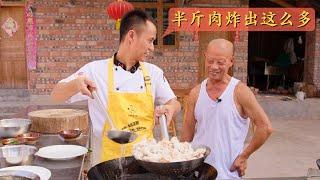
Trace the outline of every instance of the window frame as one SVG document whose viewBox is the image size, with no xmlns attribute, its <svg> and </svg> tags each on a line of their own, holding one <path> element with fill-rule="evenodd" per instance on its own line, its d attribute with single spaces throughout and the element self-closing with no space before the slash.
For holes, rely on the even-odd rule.
<svg viewBox="0 0 320 180">
<path fill-rule="evenodd" d="M 138 8 L 143 10 L 148 9 L 157 9 L 157 25 L 156 23 L 157 29 L 157 39 L 158 41 L 156 46 L 155 44 L 155 47 L 160 48 L 177 48 L 179 45 L 178 39 L 179 33 L 177 32 L 172 32 L 175 33 L 175 44 L 173 45 L 164 45 L 163 42 L 164 42 L 162 36 L 164 33 L 163 21 L 164 19 L 163 17 L 164 13 L 164 9 L 167 8 L 169 9 L 178 6 L 178 1 L 180 0 L 175 0 L 175 2 L 173 3 L 168 3 L 162 2 L 165 0 L 157 0 L 157 2 L 133 2 L 127 1 L 129 2 L 135 7 L 133 8 Z"/>
</svg>

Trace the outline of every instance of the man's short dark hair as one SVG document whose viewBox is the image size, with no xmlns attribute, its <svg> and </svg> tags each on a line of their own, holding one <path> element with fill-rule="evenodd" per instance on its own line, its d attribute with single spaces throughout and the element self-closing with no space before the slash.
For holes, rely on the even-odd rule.
<svg viewBox="0 0 320 180">
<path fill-rule="evenodd" d="M 144 11 L 140 10 L 132 10 L 127 13 L 122 17 L 120 27 L 120 42 L 122 42 L 126 34 L 131 30 L 135 29 L 135 30 L 142 25 L 145 25 L 147 21 L 153 22 L 151 20 L 151 19 Z"/>
</svg>

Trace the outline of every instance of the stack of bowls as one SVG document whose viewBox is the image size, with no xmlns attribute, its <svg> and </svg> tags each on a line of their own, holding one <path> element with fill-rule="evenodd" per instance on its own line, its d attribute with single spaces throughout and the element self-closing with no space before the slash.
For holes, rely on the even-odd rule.
<svg viewBox="0 0 320 180">
<path fill-rule="evenodd" d="M 27 119 L 17 118 L 13 118 L 11 119 L 4 119 L 0 120 L 0 135 L 1 141 L 3 145 L 14 145 L 27 143 L 28 144 L 33 144 L 39 139 L 40 135 L 41 134 L 27 133 L 30 129 L 31 125 L 31 120 Z"/>
</svg>

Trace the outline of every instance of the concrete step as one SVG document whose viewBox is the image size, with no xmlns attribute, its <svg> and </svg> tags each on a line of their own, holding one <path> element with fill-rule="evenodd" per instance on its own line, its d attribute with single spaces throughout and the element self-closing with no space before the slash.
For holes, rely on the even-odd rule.
<svg viewBox="0 0 320 180">
<path fill-rule="evenodd" d="M 30 94 L 28 90 L 26 89 L 0 89 L 0 103 L 3 102 L 26 102 L 30 101 Z"/>
<path fill-rule="evenodd" d="M 20 97 L 29 97 L 30 95 L 29 90 L 27 89 L 0 89 L 0 96 L 7 96 L 14 95 Z"/>
<path fill-rule="evenodd" d="M 13 118 L 16 113 L 0 113 L 0 119 L 4 119 Z"/>
<path fill-rule="evenodd" d="M 5 113 L 17 113 L 21 111 L 23 108 L 24 110 L 24 106 L 1 106 L 0 109 L 0 114 Z"/>
<path fill-rule="evenodd" d="M 268 116 L 272 119 L 320 119 L 320 102 L 319 98 L 308 98 L 303 101 L 299 101 L 295 99 L 294 99 L 290 101 L 284 101 L 280 99 L 283 97 L 277 96 L 270 96 L 268 97 L 258 98 L 258 100 L 261 105 Z"/>
</svg>

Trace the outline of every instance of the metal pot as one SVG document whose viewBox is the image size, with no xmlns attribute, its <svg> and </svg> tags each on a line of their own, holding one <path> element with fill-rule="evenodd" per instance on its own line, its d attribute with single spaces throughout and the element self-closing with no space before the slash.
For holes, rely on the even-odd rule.
<svg viewBox="0 0 320 180">
<path fill-rule="evenodd" d="M 10 138 L 18 136 L 20 134 L 21 134 L 25 133 L 29 131 L 31 126 L 31 120 L 27 119 L 18 118 L 15 118 L 11 119 L 4 119 L 0 120 L 0 138 Z"/>
<path fill-rule="evenodd" d="M 37 149 L 35 146 L 21 145 L 6 145 L 8 146 L 1 147 L 0 150 L 0 168 L 11 166 L 26 165 L 31 165 L 33 164 L 34 156 L 35 152 L 36 154 Z"/>
</svg>

